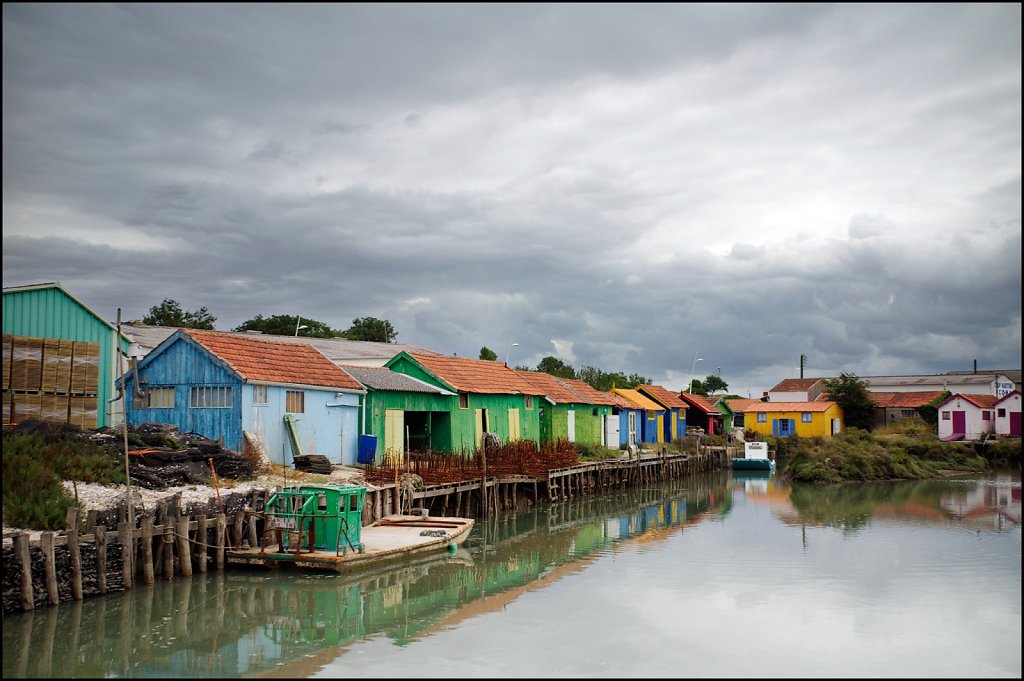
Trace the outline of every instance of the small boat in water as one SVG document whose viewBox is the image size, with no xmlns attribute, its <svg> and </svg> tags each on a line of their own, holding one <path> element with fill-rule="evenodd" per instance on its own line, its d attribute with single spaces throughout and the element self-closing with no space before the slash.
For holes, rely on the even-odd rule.
<svg viewBox="0 0 1024 681">
<path fill-rule="evenodd" d="M 774 471 L 776 467 L 776 462 L 771 458 L 771 453 L 766 442 L 746 442 L 744 445 L 744 457 L 732 457 L 732 466 L 734 470 L 755 470 Z"/>
<path fill-rule="evenodd" d="M 472 530 L 474 519 L 420 515 L 389 515 L 367 526 L 362 527 L 362 511 L 367 488 L 357 485 L 324 485 L 308 484 L 283 489 L 270 497 L 264 509 L 264 532 L 259 546 L 229 550 L 226 555 L 229 563 L 272 566 L 290 565 L 319 570 L 345 571 L 432 552 L 456 552 Z"/>
</svg>

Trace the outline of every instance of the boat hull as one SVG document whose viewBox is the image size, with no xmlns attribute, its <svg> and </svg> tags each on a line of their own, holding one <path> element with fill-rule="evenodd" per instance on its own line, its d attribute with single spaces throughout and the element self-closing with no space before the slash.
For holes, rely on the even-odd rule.
<svg viewBox="0 0 1024 681">
<path fill-rule="evenodd" d="M 732 458 L 732 467 L 736 470 L 765 470 L 770 471 L 775 469 L 776 463 L 769 459 L 758 459 Z"/>
<path fill-rule="evenodd" d="M 349 550 L 342 552 L 316 550 L 296 552 L 292 550 L 281 551 L 279 545 L 227 551 L 226 556 L 229 563 L 274 567 L 289 565 L 310 569 L 343 572 L 429 553 L 450 551 L 464 542 L 471 532 L 475 521 L 467 518 L 391 515 L 361 529 L 363 551 Z"/>
</svg>

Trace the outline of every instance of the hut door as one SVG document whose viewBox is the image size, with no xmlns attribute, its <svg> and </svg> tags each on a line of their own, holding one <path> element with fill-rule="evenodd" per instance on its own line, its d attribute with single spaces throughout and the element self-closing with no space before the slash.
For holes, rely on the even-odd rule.
<svg viewBox="0 0 1024 681">
<path fill-rule="evenodd" d="M 636 411 L 628 411 L 628 437 L 627 444 L 633 447 L 636 443 Z"/>
<path fill-rule="evenodd" d="M 403 410 L 391 409 L 385 410 L 385 429 L 384 446 L 386 454 L 404 459 L 404 414 Z"/>
<path fill-rule="evenodd" d="M 475 409 L 475 430 L 476 444 L 477 448 L 482 447 L 483 441 L 484 433 L 488 432 L 488 426 L 487 409 Z"/>
<path fill-rule="evenodd" d="M 966 433 L 966 411 L 954 411 L 952 414 L 953 433 Z"/>
<path fill-rule="evenodd" d="M 567 437 L 570 442 L 576 442 L 575 425 L 575 411 L 570 409 L 567 413 Z"/>
<path fill-rule="evenodd" d="M 519 440 L 521 431 L 520 426 L 520 413 L 518 408 L 508 408 L 508 425 L 509 429 L 508 440 L 509 442 Z"/>
</svg>

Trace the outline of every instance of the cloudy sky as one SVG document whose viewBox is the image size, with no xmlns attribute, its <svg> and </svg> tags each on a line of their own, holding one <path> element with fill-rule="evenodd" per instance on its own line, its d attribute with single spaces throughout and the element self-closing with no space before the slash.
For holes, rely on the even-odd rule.
<svg viewBox="0 0 1024 681">
<path fill-rule="evenodd" d="M 757 394 L 798 371 L 800 354 L 808 355 L 807 375 L 912 373 L 1021 366 L 1021 5 L 351 5 L 64 5 L 3 3 L 3 286 L 56 281 L 107 319 L 138 319 L 168 296 L 190 311 L 206 305 L 225 331 L 256 315 L 298 314 L 346 329 L 357 316 L 388 319 L 402 341 L 474 358 L 485 345 L 512 364 L 533 366 L 547 354 L 578 366 L 642 374 L 675 390 L 697 376 L 719 371 L 733 392 Z"/>
</svg>

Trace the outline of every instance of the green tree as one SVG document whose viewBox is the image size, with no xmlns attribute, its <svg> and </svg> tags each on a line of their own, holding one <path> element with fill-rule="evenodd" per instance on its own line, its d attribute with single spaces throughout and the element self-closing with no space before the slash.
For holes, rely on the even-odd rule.
<svg viewBox="0 0 1024 681">
<path fill-rule="evenodd" d="M 495 352 L 488 348 L 487 346 L 483 346 L 480 351 L 479 359 L 493 361 L 497 360 L 497 356 Z"/>
<path fill-rule="evenodd" d="M 705 396 L 709 396 L 708 390 L 703 381 L 699 379 L 693 379 L 691 383 L 687 387 L 687 391 L 691 394 Z"/>
<path fill-rule="evenodd" d="M 719 376 L 715 374 L 708 375 L 703 383 L 703 386 L 709 394 L 713 394 L 718 391 L 726 391 L 728 388 L 728 384 Z"/>
<path fill-rule="evenodd" d="M 233 330 L 237 332 L 252 331 L 259 331 L 265 334 L 293 336 L 297 335 L 309 337 L 328 338 L 342 336 L 341 332 L 320 321 L 292 315 L 274 315 L 266 319 L 261 313 L 244 322 Z M 303 326 L 307 328 L 299 328 L 296 334 L 296 328 Z"/>
<path fill-rule="evenodd" d="M 841 373 L 838 378 L 830 378 L 823 381 L 825 391 L 829 399 L 837 403 L 843 412 L 845 426 L 870 430 L 872 426 L 875 407 L 865 383 L 854 374 Z"/>
<path fill-rule="evenodd" d="M 542 372 L 558 377 L 565 378 L 577 378 L 576 373 L 572 366 L 553 356 L 545 356 L 537 365 L 536 370 Z"/>
<path fill-rule="evenodd" d="M 141 320 L 144 324 L 156 326 L 165 326 L 213 330 L 216 319 L 205 306 L 196 311 L 184 311 L 178 302 L 166 297 L 161 304 L 151 307 L 148 314 Z"/>
<path fill-rule="evenodd" d="M 388 320 L 383 320 L 372 317 L 354 318 L 351 327 L 341 334 L 346 338 L 352 340 L 392 343 L 398 335 Z"/>
<path fill-rule="evenodd" d="M 595 367 L 587 365 L 580 368 L 577 377 L 586 382 L 596 389 L 605 392 L 610 390 L 614 387 L 621 388 L 634 388 L 639 385 L 648 384 L 652 381 L 648 378 L 635 373 L 627 375 L 622 372 L 607 372 Z"/>
</svg>

